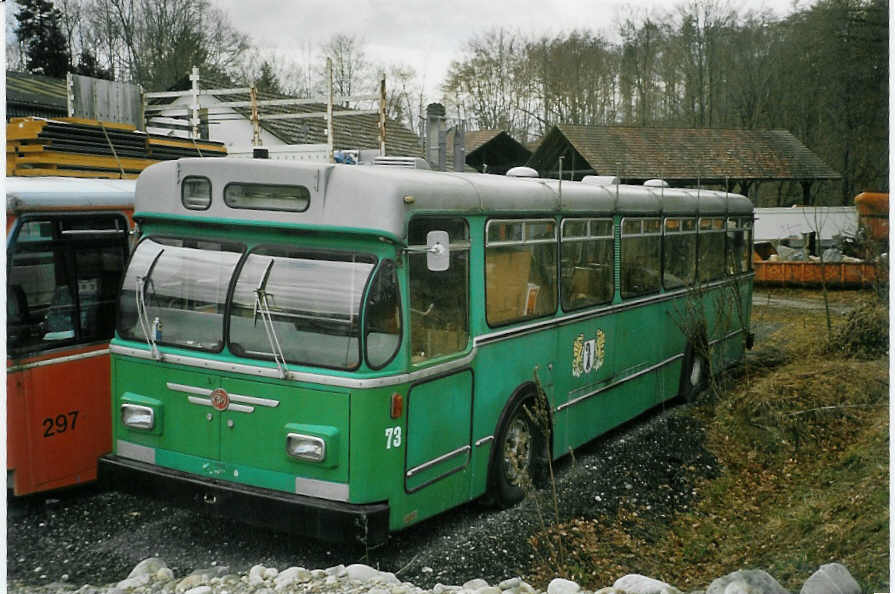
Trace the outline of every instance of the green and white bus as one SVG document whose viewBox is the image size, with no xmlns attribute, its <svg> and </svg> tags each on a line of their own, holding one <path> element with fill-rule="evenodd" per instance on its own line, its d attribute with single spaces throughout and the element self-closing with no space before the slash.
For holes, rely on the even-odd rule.
<svg viewBox="0 0 895 594">
<path fill-rule="evenodd" d="M 579 182 L 428 171 L 395 167 L 318 164 L 266 160 L 186 159 L 149 166 L 137 180 L 135 215 L 142 231 L 121 290 L 116 335 L 111 345 L 113 452 L 101 460 L 102 477 L 115 487 L 198 504 L 215 514 L 331 540 L 381 543 L 387 534 L 484 495 L 505 506 L 518 502 L 542 465 L 666 400 L 702 387 L 709 372 L 740 360 L 750 339 L 752 205 L 746 197 L 714 191 L 621 185 L 590 177 Z"/>
</svg>

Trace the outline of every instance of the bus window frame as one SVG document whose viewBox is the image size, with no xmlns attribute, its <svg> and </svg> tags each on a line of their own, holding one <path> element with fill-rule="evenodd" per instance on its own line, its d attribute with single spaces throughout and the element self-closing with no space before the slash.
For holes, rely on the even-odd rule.
<svg viewBox="0 0 895 594">
<path fill-rule="evenodd" d="M 305 212 L 310 208 L 311 202 L 313 196 L 309 187 L 302 184 L 287 184 L 277 183 L 249 182 L 231 181 L 224 185 L 222 193 L 222 198 L 225 205 L 229 208 L 236 210 L 270 211 L 272 212 L 301 213 Z M 302 208 L 287 208 L 267 206 L 245 206 L 233 205 L 227 196 L 228 189 L 234 186 L 278 187 L 287 188 L 302 188 L 307 194 L 307 199 Z"/>
<path fill-rule="evenodd" d="M 71 291 L 72 305 L 77 322 L 74 326 L 74 336 L 48 345 L 42 341 L 33 347 L 11 348 L 7 337 L 7 356 L 12 359 L 28 358 L 55 351 L 107 343 L 114 337 L 117 330 L 118 305 L 117 301 L 131 257 L 130 244 L 130 226 L 128 217 L 123 211 L 115 210 L 94 211 L 86 210 L 73 212 L 45 211 L 26 212 L 16 217 L 9 234 L 6 257 L 7 291 L 10 287 L 9 278 L 22 230 L 25 225 L 35 220 L 51 223 L 53 230 L 52 238 L 42 238 L 28 243 L 51 245 L 54 251 L 60 247 L 65 251 L 62 260 Z M 116 323 L 110 336 L 104 337 L 85 338 L 81 320 L 82 309 L 81 296 L 76 283 L 82 278 L 78 271 L 76 249 L 89 244 L 89 240 L 80 239 L 88 235 L 91 231 L 70 233 L 63 229 L 63 222 L 77 219 L 93 221 L 96 217 L 108 218 L 116 221 L 115 229 L 95 229 L 95 236 L 100 236 L 103 247 L 112 247 L 115 243 L 122 251 L 122 261 L 121 278 L 116 288 L 115 297 Z M 116 241 L 119 235 L 123 236 L 123 241 Z M 56 266 L 57 260 L 54 253 L 53 260 Z"/>
<path fill-rule="evenodd" d="M 370 369 L 376 371 L 383 369 L 394 361 L 402 349 L 405 343 L 404 316 L 404 311 L 401 287 L 401 278 L 398 273 L 399 267 L 396 260 L 389 258 L 379 258 L 370 275 L 369 281 L 362 296 L 361 317 L 361 346 L 363 354 L 363 363 Z M 369 360 L 369 353 L 367 338 L 369 334 L 367 310 L 369 301 L 369 292 L 372 288 L 374 280 L 376 280 L 384 267 L 390 262 L 397 290 L 398 319 L 400 324 L 398 334 L 399 338 L 397 346 L 391 354 L 389 358 L 380 365 L 376 366 L 372 365 Z"/>
<path fill-rule="evenodd" d="M 236 264 L 232 275 L 229 281 L 224 303 L 224 308 L 222 312 L 224 319 L 222 327 L 222 339 L 219 347 L 211 349 L 159 340 L 156 341 L 158 345 L 195 351 L 200 353 L 221 354 L 228 346 L 227 335 L 228 337 L 229 306 L 237 272 L 241 267 L 248 251 L 247 245 L 244 241 L 222 240 L 211 237 L 186 237 L 167 234 L 153 234 L 151 235 L 142 235 L 137 243 L 131 251 L 122 275 L 122 284 L 119 288 L 118 299 L 120 300 L 131 262 L 139 247 L 145 240 L 154 240 L 157 244 L 164 245 L 159 239 L 175 241 L 194 240 L 234 244 L 241 247 L 240 257 Z M 135 334 L 134 338 L 121 335 L 119 331 L 122 309 L 119 302 L 116 308 L 115 335 L 121 339 L 146 344 L 146 338 Z M 150 268 L 155 268 L 155 262 Z"/>
<path fill-rule="evenodd" d="M 211 206 L 213 202 L 213 184 L 210 178 L 206 176 L 194 175 L 189 175 L 184 177 L 180 184 L 181 190 L 181 203 L 184 208 L 190 211 L 198 212 L 207 211 Z M 202 208 L 195 208 L 187 205 L 184 194 L 187 181 L 194 180 L 203 180 L 207 181 L 209 190 L 208 197 L 208 203 Z"/>
<path fill-rule="evenodd" d="M 298 245 L 293 243 L 266 242 L 256 244 L 244 251 L 242 256 L 234 271 L 228 291 L 225 309 L 225 323 L 224 346 L 229 354 L 235 357 L 252 361 L 274 362 L 274 358 L 254 357 L 239 353 L 232 348 L 230 325 L 232 313 L 233 299 L 237 282 L 248 259 L 250 254 L 259 249 L 270 248 L 281 248 L 298 250 L 304 253 L 311 253 L 323 255 L 330 254 L 337 254 L 341 255 L 353 252 L 329 248 L 316 248 Z M 284 354 L 284 360 L 288 364 L 340 371 L 356 371 L 366 364 L 366 357 L 363 333 L 365 329 L 365 323 L 364 316 L 367 297 L 372 280 L 378 270 L 381 261 L 386 260 L 372 252 L 355 251 L 359 255 L 369 256 L 373 260 L 371 271 L 366 280 L 362 289 L 358 311 L 358 356 L 356 364 L 352 367 L 341 367 L 286 359 Z M 395 354 L 401 351 L 400 346 Z"/>
<path fill-rule="evenodd" d="M 413 216 L 408 223 L 408 240 L 410 235 L 410 227 L 417 221 L 449 221 L 454 223 L 462 222 L 465 238 L 461 240 L 455 240 L 449 236 L 449 250 L 452 257 L 455 252 L 467 252 L 465 285 L 466 307 L 465 325 L 466 343 L 465 347 L 452 353 L 430 357 L 414 361 L 413 345 L 412 302 L 413 292 L 410 259 L 422 255 L 418 250 L 427 248 L 425 244 L 408 244 L 408 248 L 413 251 L 407 252 L 408 261 L 406 265 L 407 317 L 406 321 L 408 357 L 412 368 L 418 368 L 442 362 L 448 357 L 464 354 L 470 350 L 472 342 L 471 316 L 472 312 L 471 278 L 472 272 L 472 244 L 470 236 L 470 224 L 467 217 L 446 213 L 444 214 L 421 214 Z"/>
<path fill-rule="evenodd" d="M 619 268 L 618 291 L 622 299 L 638 299 L 661 293 L 663 289 L 662 279 L 663 273 L 663 255 L 662 248 L 663 226 L 663 218 L 659 215 L 621 215 L 619 219 Z M 636 237 L 654 237 L 658 238 L 659 247 L 657 272 L 658 276 L 655 288 L 648 291 L 632 294 L 624 292 L 624 262 L 625 258 L 624 239 Z M 625 221 L 632 221 L 637 220 L 640 224 L 640 231 L 636 233 L 625 233 Z M 658 232 L 644 232 L 644 226 L 647 221 L 658 223 Z"/>
<path fill-rule="evenodd" d="M 616 246 L 615 227 L 615 220 L 611 217 L 582 216 L 584 217 L 565 217 L 560 221 L 558 259 L 558 283 L 559 299 L 558 304 L 563 312 L 574 312 L 593 307 L 599 307 L 612 303 L 617 286 L 615 275 Z M 564 304 L 565 300 L 564 286 L 562 274 L 563 248 L 565 243 L 582 243 L 590 241 L 607 239 L 611 241 L 610 277 L 612 282 L 612 289 L 608 299 L 575 307 L 566 308 Z M 565 237 L 566 223 L 574 223 L 586 222 L 586 234 L 582 236 Z M 609 235 L 595 235 L 591 228 L 594 221 L 609 223 Z"/>
<path fill-rule="evenodd" d="M 484 245 L 483 261 L 484 317 L 489 328 L 499 328 L 518 323 L 547 318 L 556 315 L 560 308 L 559 297 L 560 267 L 559 256 L 560 252 L 559 231 L 560 226 L 555 218 L 544 217 L 534 218 L 523 217 L 519 218 L 494 217 L 487 220 L 484 227 L 483 241 Z M 553 289 L 554 306 L 552 310 L 539 315 L 525 315 L 498 322 L 493 322 L 488 319 L 488 268 L 487 264 L 489 247 L 505 247 L 535 245 L 547 245 L 548 243 L 554 245 L 553 264 L 554 268 Z M 500 223 L 520 223 L 522 227 L 522 240 L 506 240 L 490 241 L 489 235 L 492 224 Z M 549 223 L 553 223 L 553 239 L 526 239 L 526 232 L 529 223 Z"/>
<path fill-rule="evenodd" d="M 662 239 L 661 258 L 662 262 L 661 281 L 662 291 L 674 291 L 694 286 L 698 281 L 698 257 L 699 253 L 698 238 L 698 221 L 699 217 L 695 215 L 674 215 L 670 216 L 662 217 Z M 690 281 L 678 286 L 667 287 L 665 281 L 666 263 L 665 259 L 666 251 L 666 236 L 679 237 L 685 235 L 691 235 L 695 238 L 694 255 L 692 266 L 692 278 Z M 668 226 L 668 221 L 677 221 L 680 226 L 678 230 L 669 231 Z M 686 220 L 693 223 L 693 230 L 683 230 L 683 224 Z"/>
<path fill-rule="evenodd" d="M 727 270 L 727 240 L 726 215 L 698 216 L 697 231 L 697 273 L 696 280 L 697 284 L 711 283 L 723 280 L 729 276 Z M 722 241 L 721 251 L 723 256 L 720 271 L 716 274 L 708 278 L 702 279 L 702 243 L 701 239 L 703 236 L 717 234 L 721 235 Z M 710 228 L 703 230 L 703 221 L 710 222 Z M 720 220 L 720 228 L 714 224 Z"/>
</svg>

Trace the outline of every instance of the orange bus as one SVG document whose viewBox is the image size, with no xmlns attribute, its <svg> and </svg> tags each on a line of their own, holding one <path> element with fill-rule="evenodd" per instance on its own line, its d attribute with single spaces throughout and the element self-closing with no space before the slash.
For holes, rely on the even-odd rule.
<svg viewBox="0 0 895 594">
<path fill-rule="evenodd" d="M 17 496 L 79 484 L 97 479 L 97 457 L 111 450 L 111 427 L 108 343 L 114 332 L 117 296 L 128 257 L 135 181 L 53 177 L 11 177 L 6 179 L 7 255 L 7 486 Z"/>
</svg>

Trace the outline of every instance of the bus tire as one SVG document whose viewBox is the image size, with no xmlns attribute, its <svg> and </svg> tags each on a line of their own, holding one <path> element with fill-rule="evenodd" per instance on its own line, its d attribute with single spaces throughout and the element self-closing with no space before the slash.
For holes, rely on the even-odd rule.
<svg viewBox="0 0 895 594">
<path fill-rule="evenodd" d="M 534 411 L 535 399 L 534 395 L 527 395 L 516 399 L 506 415 L 498 433 L 491 468 L 491 500 L 499 507 L 504 508 L 512 506 L 522 500 L 526 494 L 542 484 L 545 476 L 546 460 L 546 441 L 543 430 L 527 411 Z"/>
<path fill-rule="evenodd" d="M 680 388 L 679 392 L 685 402 L 693 402 L 702 391 L 707 387 L 708 381 L 709 365 L 704 355 L 697 353 L 692 346 L 688 346 L 684 359 L 680 381 Z"/>
</svg>

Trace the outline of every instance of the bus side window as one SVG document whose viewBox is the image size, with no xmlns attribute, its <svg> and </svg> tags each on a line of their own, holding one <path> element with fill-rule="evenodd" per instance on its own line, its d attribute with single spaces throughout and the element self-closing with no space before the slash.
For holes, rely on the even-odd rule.
<svg viewBox="0 0 895 594">
<path fill-rule="evenodd" d="M 428 269 L 426 253 L 408 253 L 410 285 L 410 343 L 412 363 L 416 363 L 465 350 L 468 344 L 469 276 L 469 241 L 468 228 L 465 220 L 456 218 L 417 217 L 410 222 L 408 233 L 408 244 L 412 247 L 425 247 L 428 232 L 434 230 L 448 231 L 450 241 L 450 264 L 447 271 L 432 271 Z"/>
<path fill-rule="evenodd" d="M 561 292 L 563 309 L 569 311 L 589 306 L 611 302 L 614 293 L 613 272 L 614 263 L 613 230 L 613 219 L 565 219 L 562 224 L 561 263 Z"/>
<path fill-rule="evenodd" d="M 660 284 L 660 266 L 661 230 L 660 219 L 646 218 L 625 218 L 622 222 L 621 255 L 621 296 L 625 298 L 638 296 L 658 292 Z"/>
<path fill-rule="evenodd" d="M 663 241 L 663 286 L 666 290 L 694 285 L 696 276 L 697 245 L 696 224 L 696 218 L 665 218 Z"/>
<path fill-rule="evenodd" d="M 379 268 L 368 292 L 365 317 L 365 340 L 367 363 L 371 368 L 379 369 L 389 362 L 398 350 L 401 338 L 400 295 L 394 263 L 390 260 L 385 260 Z"/>
<path fill-rule="evenodd" d="M 486 310 L 487 322 L 493 326 L 520 320 L 553 314 L 556 310 L 557 296 L 557 279 L 556 260 L 557 246 L 555 221 L 551 219 L 513 220 L 495 220 L 488 221 L 486 249 Z"/>
<path fill-rule="evenodd" d="M 725 276 L 725 237 L 724 218 L 700 218 L 698 240 L 699 248 L 698 271 L 699 282 L 705 282 L 715 280 Z"/>
<path fill-rule="evenodd" d="M 58 215 L 24 221 L 10 245 L 7 298 L 8 321 L 7 326 L 9 348 L 16 353 L 35 352 L 64 345 L 112 338 L 115 317 L 115 294 L 118 289 L 125 262 L 127 244 L 126 223 L 120 215 Z"/>
</svg>

